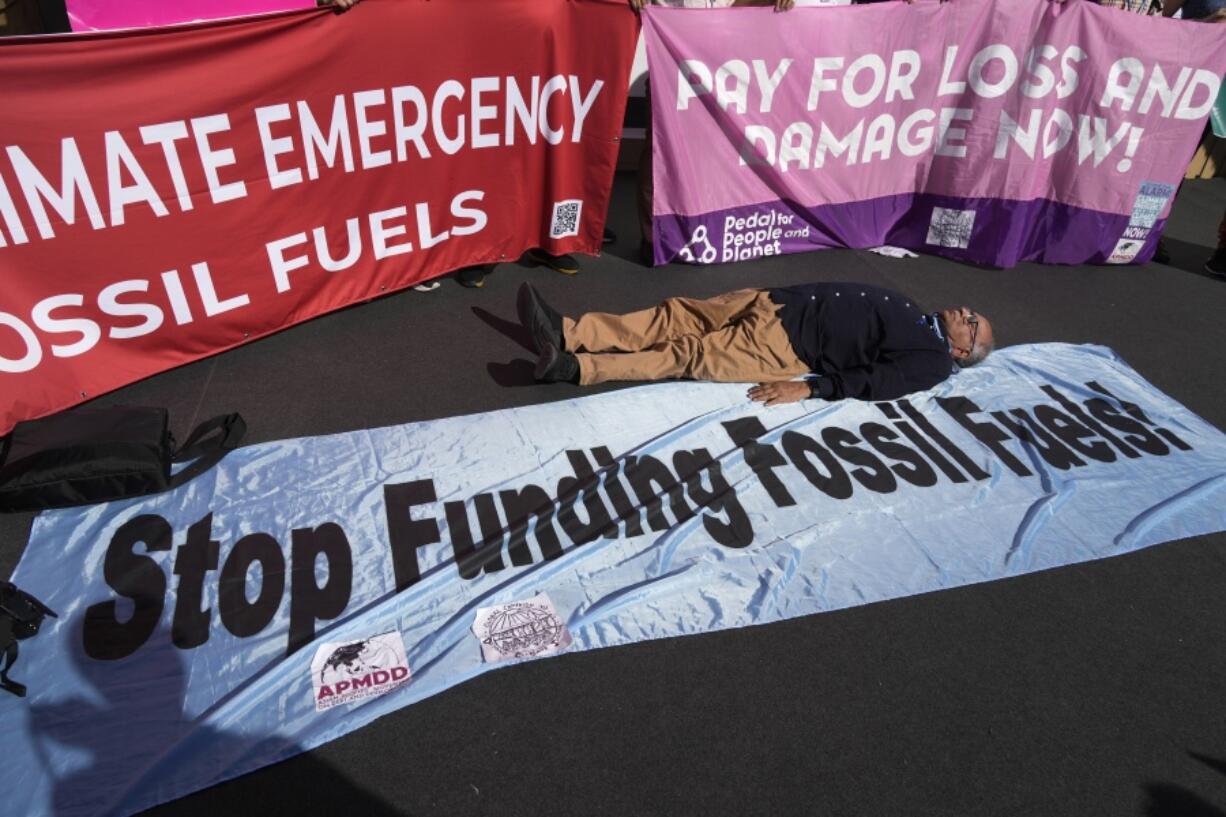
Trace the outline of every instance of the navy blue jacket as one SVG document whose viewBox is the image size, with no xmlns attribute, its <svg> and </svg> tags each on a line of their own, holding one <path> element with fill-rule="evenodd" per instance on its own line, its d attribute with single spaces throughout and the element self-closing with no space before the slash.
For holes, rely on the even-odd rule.
<svg viewBox="0 0 1226 817">
<path fill-rule="evenodd" d="M 820 283 L 768 290 L 773 302 L 782 306 L 779 315 L 797 356 L 821 377 L 813 385 L 814 396 L 831 399 L 887 400 L 930 388 L 948 378 L 954 366 L 947 341 L 931 329 L 921 308 L 906 296 L 890 290 L 854 283 Z"/>
</svg>

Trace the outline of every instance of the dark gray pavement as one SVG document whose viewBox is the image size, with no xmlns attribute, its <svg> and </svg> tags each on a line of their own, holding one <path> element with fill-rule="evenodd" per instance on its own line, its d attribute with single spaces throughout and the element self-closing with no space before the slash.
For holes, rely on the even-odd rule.
<svg viewBox="0 0 1226 817">
<path fill-rule="evenodd" d="M 157 809 L 161 815 L 1017 815 L 1226 817 L 1226 534 L 1164 544 L 1136 554 L 1016 578 L 759 627 L 563 656 L 485 674 L 307 754 Z M 179 438 L 200 418 L 237 410 L 249 421 L 249 442 L 331 433 L 564 399 L 580 394 L 578 387 L 533 385 L 528 354 L 504 334 L 519 283 L 529 279 L 564 312 L 637 309 L 666 297 L 819 280 L 852 280 L 898 288 L 931 307 L 965 303 L 993 318 L 999 345 L 1053 340 L 1109 345 L 1153 383 L 1219 428 L 1226 428 L 1226 282 L 1203 272 L 1226 201 L 1226 180 L 1186 183 L 1167 231 L 1171 265 L 981 269 L 928 257 L 900 262 L 857 251 L 829 251 L 712 268 L 644 268 L 637 263 L 631 178 L 619 178 L 610 225 L 623 238 L 574 278 L 512 264 L 500 266 L 480 291 L 447 282 L 434 293 L 403 292 L 309 322 L 248 346 L 151 378 L 95 401 L 167 406 Z M 27 542 L 31 515 L 0 516 L 0 575 L 9 576 Z"/>
</svg>

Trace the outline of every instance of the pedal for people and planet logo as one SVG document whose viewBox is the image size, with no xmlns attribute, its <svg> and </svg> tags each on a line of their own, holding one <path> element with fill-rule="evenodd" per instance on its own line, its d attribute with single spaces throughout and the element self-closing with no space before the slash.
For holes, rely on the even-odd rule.
<svg viewBox="0 0 1226 817">
<path fill-rule="evenodd" d="M 795 214 L 773 209 L 755 212 L 747 216 L 732 214 L 725 215 L 720 233 L 714 237 L 704 223 L 695 228 L 686 244 L 677 254 L 684 262 L 704 264 L 733 262 L 783 254 L 785 240 L 792 239 L 808 240 L 810 233 L 809 225 L 798 222 Z"/>
</svg>

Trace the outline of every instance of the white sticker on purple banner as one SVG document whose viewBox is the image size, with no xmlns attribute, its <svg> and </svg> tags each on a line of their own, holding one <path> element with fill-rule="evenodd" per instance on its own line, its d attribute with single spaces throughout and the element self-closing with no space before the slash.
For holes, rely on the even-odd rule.
<svg viewBox="0 0 1226 817">
<path fill-rule="evenodd" d="M 1152 228 L 1166 206 L 1175 189 L 1174 185 L 1164 184 L 1148 181 L 1141 184 L 1130 218 L 1129 225 L 1133 227 Z"/>
<path fill-rule="evenodd" d="M 933 210 L 926 242 L 931 245 L 966 249 L 969 245 L 976 215 L 975 210 L 961 210 L 936 207 Z"/>
</svg>

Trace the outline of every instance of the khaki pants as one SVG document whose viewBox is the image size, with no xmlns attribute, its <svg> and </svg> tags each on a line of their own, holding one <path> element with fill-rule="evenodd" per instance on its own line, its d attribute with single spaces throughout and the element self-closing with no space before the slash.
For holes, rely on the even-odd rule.
<svg viewBox="0 0 1226 817">
<path fill-rule="evenodd" d="M 579 363 L 581 385 L 619 380 L 656 380 L 681 377 L 722 382 L 784 381 L 809 372 L 808 366 L 799 360 L 776 313 L 779 308 L 763 290 L 741 290 L 706 299 L 672 298 L 653 308 L 624 315 L 588 313 L 575 320 L 564 318 L 563 333 L 567 350 L 575 353 Z"/>
</svg>

